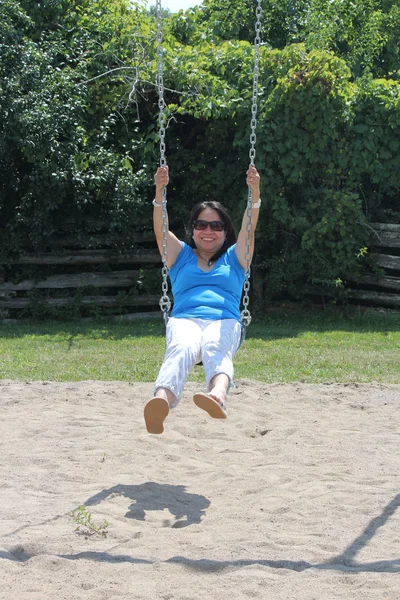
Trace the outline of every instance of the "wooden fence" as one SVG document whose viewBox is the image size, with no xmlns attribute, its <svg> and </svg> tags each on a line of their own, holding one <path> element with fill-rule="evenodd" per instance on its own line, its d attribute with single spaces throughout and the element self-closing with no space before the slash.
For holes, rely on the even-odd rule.
<svg viewBox="0 0 400 600">
<path fill-rule="evenodd" d="M 346 293 L 347 298 L 365 305 L 387 307 L 396 309 L 400 309 L 400 224 L 376 223 L 371 223 L 373 234 L 373 243 L 371 256 L 372 262 L 383 270 L 382 275 L 378 276 L 372 273 L 363 277 L 356 285 L 353 283 Z"/>
<path fill-rule="evenodd" d="M 379 307 L 400 310 L 400 224 L 378 223 L 370 223 L 372 239 L 368 254 L 367 261 L 368 266 L 364 269 L 364 274 L 356 280 L 349 280 L 345 282 L 344 286 L 334 291 L 328 286 L 315 285 L 309 286 L 304 290 L 304 297 L 315 303 L 324 303 L 333 300 L 369 307 Z"/>
<path fill-rule="evenodd" d="M 161 316 L 158 304 L 161 293 L 161 260 L 152 234 L 137 239 L 138 251 L 129 255 L 118 254 L 104 243 L 105 236 L 98 234 L 92 236 L 94 248 L 90 250 L 77 249 L 72 237 L 58 240 L 56 252 L 39 255 L 27 254 L 0 266 L 0 320 L 18 319 L 37 315 L 51 317 L 56 311 L 74 309 L 74 316 L 93 316 L 97 311 L 112 315 L 126 315 L 132 318 L 146 316 Z M 400 224 L 371 223 L 374 236 L 372 259 L 383 271 L 381 276 L 372 273 L 356 283 L 351 281 L 346 291 L 346 296 L 351 302 L 372 306 L 379 306 L 400 309 Z M 262 304 L 261 283 L 255 276 L 256 268 L 253 272 L 252 293 L 253 307 Z M 35 271 L 35 276 L 15 278 L 23 269 Z M 151 276 L 151 285 L 141 287 L 141 281 Z M 13 273 L 9 279 L 7 273 Z"/>
<path fill-rule="evenodd" d="M 70 250 L 74 243 L 70 239 L 58 242 L 58 251 L 39 255 L 27 254 L 0 265 L 0 319 L 16 319 L 34 315 L 39 313 L 50 316 L 62 308 L 75 307 L 75 316 L 78 311 L 81 316 L 91 315 L 100 309 L 109 314 L 133 314 L 140 315 L 144 312 L 156 315 L 160 312 L 158 304 L 162 292 L 160 267 L 161 261 L 153 236 L 142 236 L 139 241 L 142 246 L 135 253 L 127 255 L 119 254 L 109 248 L 95 248 L 91 250 Z M 141 283 L 151 273 L 153 285 L 147 291 L 141 292 Z M 32 271 L 35 275 L 21 279 L 19 273 Z M 102 236 L 97 234 L 95 244 L 102 246 Z M 7 273 L 13 273 L 12 279 L 8 280 Z"/>
</svg>

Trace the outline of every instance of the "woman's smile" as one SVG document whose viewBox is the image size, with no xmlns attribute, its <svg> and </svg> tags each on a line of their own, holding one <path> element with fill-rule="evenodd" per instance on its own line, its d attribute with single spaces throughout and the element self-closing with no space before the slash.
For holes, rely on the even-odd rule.
<svg viewBox="0 0 400 600">
<path fill-rule="evenodd" d="M 198 221 L 206 221 L 208 224 L 206 228 L 201 230 L 194 228 L 193 231 L 193 238 L 197 248 L 208 252 L 212 255 L 216 253 L 223 244 L 226 236 L 225 230 L 217 231 L 212 230 L 210 223 L 222 220 L 219 214 L 215 209 L 205 208 L 198 216 Z"/>
</svg>

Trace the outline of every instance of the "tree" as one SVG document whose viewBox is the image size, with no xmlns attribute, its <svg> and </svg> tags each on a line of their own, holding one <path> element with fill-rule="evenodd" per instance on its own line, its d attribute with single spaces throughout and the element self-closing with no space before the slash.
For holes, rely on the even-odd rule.
<svg viewBox="0 0 400 600">
<path fill-rule="evenodd" d="M 344 58 L 349 65 L 355 77 L 361 76 L 366 69 L 376 77 L 399 77 L 400 61 L 400 43 L 398 33 L 400 29 L 400 6 L 397 0 L 359 0 L 355 2 L 348 0 L 333 0 L 327 4 L 324 0 L 311 0 L 307 18 L 304 38 L 309 48 L 332 50 L 337 56 Z"/>
<path fill-rule="evenodd" d="M 51 3 L 39 7 L 45 14 L 38 18 L 38 8 L 31 3 L 32 15 L 23 11 L 20 4 L 13 0 L 5 0 L 0 6 L 0 22 L 5 43 L 0 48 L 1 85 L 0 90 L 0 218 L 7 227 L 0 240 L 0 253 L 9 255 L 28 247 L 38 251 L 50 246 L 57 236 L 60 224 L 66 215 L 76 218 L 76 234 L 85 236 L 85 216 L 95 215 L 99 222 L 108 222 L 111 234 L 120 234 L 122 227 L 141 227 L 140 208 L 144 203 L 142 192 L 146 174 L 143 165 L 143 151 L 146 143 L 137 123 L 138 107 L 128 101 L 137 70 L 147 59 L 143 45 L 147 24 L 142 11 L 121 0 L 111 2 L 77 2 L 64 8 L 62 27 L 57 26 L 60 15 Z M 132 39 L 132 30 L 137 31 L 139 20 L 144 34 Z M 127 245 L 133 245 L 133 238 L 125 236 Z M 39 35 L 39 22 L 47 35 Z"/>
<path fill-rule="evenodd" d="M 294 294 L 311 281 L 333 283 L 357 274 L 370 232 L 366 221 L 378 217 L 399 220 L 400 154 L 398 8 L 393 0 L 334 0 L 328 3 L 321 0 L 263 0 L 263 43 L 261 51 L 256 162 L 262 174 L 264 198 L 257 261 L 272 291 L 289 290 Z M 147 205 L 152 193 L 152 175 L 159 158 L 156 26 L 155 17 L 140 4 L 121 0 L 82 0 L 36 3 L 5 0 L 0 5 L 0 32 L 5 42 L 0 48 L 0 219 L 7 227 L 0 239 L 0 251 L 5 255 L 21 252 L 27 246 L 37 251 L 53 244 L 65 214 L 73 215 L 82 246 L 92 244 L 85 224 L 91 216 L 121 251 L 135 244 L 132 232 L 152 226 Z M 167 156 L 172 175 L 168 191 L 174 228 L 181 234 L 194 198 L 213 198 L 224 201 L 238 221 L 247 195 L 243 177 L 248 165 L 254 50 L 254 2 L 250 0 L 205 0 L 203 7 L 165 16 L 163 44 Z"/>
</svg>

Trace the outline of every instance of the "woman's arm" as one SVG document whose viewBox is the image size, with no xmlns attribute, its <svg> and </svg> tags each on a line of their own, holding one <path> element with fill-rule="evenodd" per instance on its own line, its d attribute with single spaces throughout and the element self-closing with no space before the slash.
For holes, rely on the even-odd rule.
<svg viewBox="0 0 400 600">
<path fill-rule="evenodd" d="M 168 166 L 164 167 L 159 167 L 154 177 L 156 189 L 155 194 L 155 200 L 153 212 L 153 227 L 157 242 L 160 254 L 163 256 L 163 239 L 162 226 L 163 228 L 162 207 L 163 189 L 169 182 Z M 175 262 L 182 248 L 181 242 L 178 239 L 173 233 L 169 231 L 168 214 L 166 216 L 166 243 L 167 259 L 166 263 L 168 268 L 171 268 Z"/>
<path fill-rule="evenodd" d="M 259 214 L 259 206 L 256 205 L 260 202 L 260 177 L 258 171 L 254 166 L 250 166 L 247 175 L 246 182 L 251 191 L 253 205 L 250 232 L 250 251 L 249 266 L 253 257 L 254 247 L 254 236 Z M 248 233 L 247 229 L 248 223 L 247 205 L 243 216 L 241 228 L 238 237 L 236 245 L 235 252 L 239 262 L 245 270 L 247 267 L 246 255 L 248 250 Z"/>
</svg>

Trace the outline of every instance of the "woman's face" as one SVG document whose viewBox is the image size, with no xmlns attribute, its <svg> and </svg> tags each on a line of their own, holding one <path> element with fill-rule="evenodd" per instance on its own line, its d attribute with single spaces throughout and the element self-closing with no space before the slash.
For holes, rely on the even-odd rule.
<svg viewBox="0 0 400 600">
<path fill-rule="evenodd" d="M 209 208 L 205 208 L 198 216 L 195 222 L 199 221 L 203 228 L 205 224 L 200 222 L 207 222 L 207 227 L 204 229 L 197 229 L 194 225 L 193 232 L 193 239 L 197 248 L 206 252 L 212 256 L 214 254 L 220 249 L 225 241 L 226 236 L 226 232 L 223 226 L 222 231 L 218 231 L 220 225 L 215 225 L 215 221 L 220 224 L 222 220 L 219 214 L 216 210 Z M 212 228 L 209 223 L 213 221 L 214 227 Z"/>
</svg>

